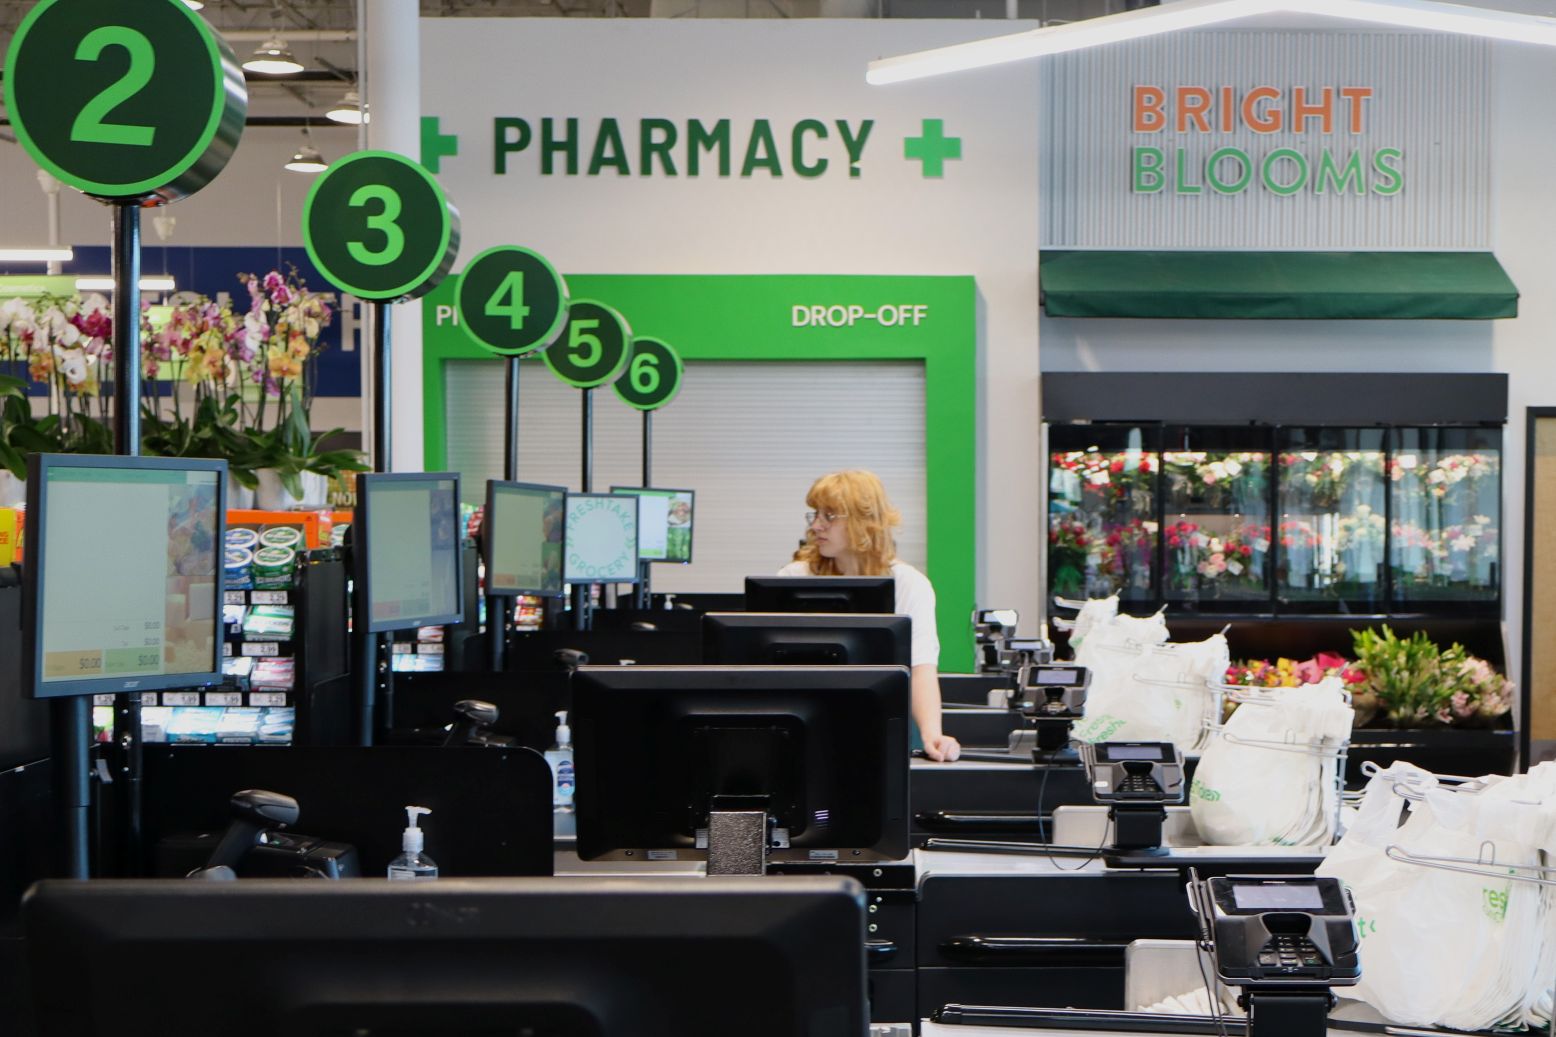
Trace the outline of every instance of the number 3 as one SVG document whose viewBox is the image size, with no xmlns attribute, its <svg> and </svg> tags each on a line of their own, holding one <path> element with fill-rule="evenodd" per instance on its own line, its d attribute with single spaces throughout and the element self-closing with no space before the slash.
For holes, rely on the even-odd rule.
<svg viewBox="0 0 1556 1037">
<path fill-rule="evenodd" d="M 380 201 L 383 206 L 382 212 L 366 217 L 366 228 L 371 231 L 378 231 L 385 236 L 384 247 L 370 250 L 362 241 L 351 241 L 346 244 L 352 259 L 365 265 L 380 266 L 390 264 L 400 257 L 405 247 L 405 235 L 395 221 L 402 211 L 402 202 L 398 193 L 388 186 L 380 184 L 370 184 L 357 188 L 348 201 L 348 206 L 354 208 L 364 207 L 369 201 Z"/>
<path fill-rule="evenodd" d="M 145 35 L 127 26 L 101 26 L 81 39 L 74 56 L 76 60 L 94 62 L 99 60 L 104 50 L 111 46 L 123 47 L 129 54 L 129 66 L 124 75 L 101 91 L 81 109 L 72 125 L 70 140 L 83 142 L 150 147 L 154 141 L 155 126 L 106 123 L 103 118 L 143 89 L 151 80 L 155 67 L 155 50 Z"/>
</svg>

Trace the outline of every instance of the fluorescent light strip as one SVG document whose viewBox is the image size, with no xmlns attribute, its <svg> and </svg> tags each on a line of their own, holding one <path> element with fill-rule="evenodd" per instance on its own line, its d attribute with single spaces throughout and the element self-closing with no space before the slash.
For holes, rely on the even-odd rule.
<svg viewBox="0 0 1556 1037">
<path fill-rule="evenodd" d="M 878 60 L 868 63 L 867 82 L 881 85 L 1066 52 L 1273 13 L 1324 16 L 1408 28 L 1448 32 L 1556 47 L 1556 19 L 1422 0 L 1183 0 L 1179 2 Z"/>
<path fill-rule="evenodd" d="M 73 260 L 73 250 L 67 247 L 49 248 L 14 248 L 0 247 L 0 261 L 33 263 L 60 262 L 69 262 Z"/>
<path fill-rule="evenodd" d="M 79 291 L 115 291 L 116 283 L 113 277 L 80 277 L 75 280 L 75 288 Z M 139 280 L 140 291 L 161 292 L 168 292 L 176 290 L 175 280 L 172 276 L 154 277 L 144 277 Z"/>
</svg>

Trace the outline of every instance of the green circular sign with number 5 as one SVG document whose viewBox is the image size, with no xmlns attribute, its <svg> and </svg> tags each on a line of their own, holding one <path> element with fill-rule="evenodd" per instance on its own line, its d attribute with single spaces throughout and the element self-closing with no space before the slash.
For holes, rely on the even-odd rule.
<svg viewBox="0 0 1556 1037">
<path fill-rule="evenodd" d="M 670 403 L 679 391 L 683 372 L 682 362 L 673 348 L 660 340 L 649 338 L 637 338 L 632 341 L 631 358 L 624 371 L 614 384 L 614 389 L 618 397 L 630 406 L 645 411 L 658 409 Z"/>
<path fill-rule="evenodd" d="M 171 201 L 199 190 L 219 174 L 236 148 L 247 114 L 247 92 L 241 68 L 229 47 L 182 0 L 40 0 L 20 23 L 5 58 L 4 101 L 18 141 L 38 165 L 64 183 L 96 197 L 117 202 L 151 199 Z"/>
<path fill-rule="evenodd" d="M 471 260 L 461 275 L 456 295 L 457 322 L 477 344 L 498 355 L 519 356 L 547 347 L 557 340 L 568 314 L 567 284 L 547 260 L 532 250 L 516 246 L 499 246 L 484 251 Z"/>
<path fill-rule="evenodd" d="M 458 249 L 460 234 L 459 216 L 435 179 L 421 165 L 402 155 L 384 151 L 358 151 L 335 162 L 315 180 L 306 199 L 303 217 L 304 240 L 309 256 L 323 275 L 340 290 L 367 300 L 413 299 L 431 290 L 452 268 Z"/>
<path fill-rule="evenodd" d="M 624 317 L 613 308 L 593 300 L 577 300 L 569 303 L 567 317 L 560 338 L 543 353 L 544 360 L 555 376 L 564 382 L 578 388 L 593 388 L 615 380 L 629 361 L 631 332 Z"/>
</svg>

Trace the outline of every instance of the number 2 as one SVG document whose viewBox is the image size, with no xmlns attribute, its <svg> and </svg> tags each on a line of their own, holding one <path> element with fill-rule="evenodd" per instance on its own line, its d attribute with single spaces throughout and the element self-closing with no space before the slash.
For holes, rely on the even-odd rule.
<svg viewBox="0 0 1556 1037">
<path fill-rule="evenodd" d="M 506 316 L 509 320 L 511 330 L 518 331 L 522 329 L 525 319 L 529 316 L 530 308 L 523 303 L 524 283 L 524 273 L 520 271 L 510 271 L 487 300 L 484 310 L 486 316 L 494 318 Z M 508 302 L 502 301 L 506 294 Z"/>
<path fill-rule="evenodd" d="M 380 201 L 383 206 L 382 212 L 366 217 L 367 230 L 381 232 L 385 237 L 384 247 L 371 250 L 361 241 L 351 241 L 346 244 L 352 259 L 365 265 L 382 266 L 394 262 L 403 253 L 405 246 L 405 234 L 395 221 L 402 212 L 402 202 L 398 193 L 388 186 L 380 184 L 370 184 L 357 188 L 348 201 L 348 206 L 353 208 L 364 207 L 368 201 Z"/>
<path fill-rule="evenodd" d="M 130 63 L 124 75 L 101 91 L 81 109 L 71 127 L 70 140 L 83 142 L 138 146 L 151 146 L 156 132 L 153 126 L 103 122 L 104 117 L 142 90 L 151 80 L 156 64 L 154 47 L 144 34 L 125 26 L 102 26 L 87 34 L 80 42 L 74 56 L 76 60 L 94 62 L 99 60 L 104 50 L 111 46 L 123 47 L 129 53 Z"/>
<path fill-rule="evenodd" d="M 573 361 L 577 367 L 586 370 L 595 366 L 599 361 L 603 352 L 603 344 L 598 336 L 587 333 L 593 329 L 598 328 L 601 323 L 599 319 L 581 319 L 570 322 L 568 348 L 571 352 Z"/>
</svg>

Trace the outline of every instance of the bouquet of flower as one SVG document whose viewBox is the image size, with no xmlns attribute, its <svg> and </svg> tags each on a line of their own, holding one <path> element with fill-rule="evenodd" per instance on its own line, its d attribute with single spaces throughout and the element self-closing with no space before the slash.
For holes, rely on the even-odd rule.
<svg viewBox="0 0 1556 1037">
<path fill-rule="evenodd" d="M 1382 474 L 1383 454 L 1375 451 L 1305 451 L 1280 455 L 1283 490 L 1299 497 L 1306 496 L 1314 506 L 1325 510 L 1337 507 L 1360 473 Z"/>
<path fill-rule="evenodd" d="M 1423 481 L 1432 497 L 1444 498 L 1453 488 L 1467 479 L 1473 483 L 1483 478 L 1496 477 L 1499 471 L 1499 458 L 1495 453 L 1476 453 L 1440 455 L 1424 466 L 1418 454 L 1402 453 L 1394 456 L 1389 472 L 1391 481 L 1399 482 L 1408 478 Z"/>
<path fill-rule="evenodd" d="M 1167 526 L 1163 533 L 1167 545 L 1171 582 L 1177 589 L 1214 588 L 1229 585 L 1259 585 L 1262 581 L 1262 552 L 1257 552 L 1255 543 L 1248 538 L 1249 526 L 1239 527 L 1223 535 L 1216 534 L 1196 522 L 1183 520 Z"/>
<path fill-rule="evenodd" d="M 109 396 L 102 391 L 113 368 L 113 323 L 107 299 L 97 293 L 84 297 L 44 295 L 31 299 L 12 299 L 0 305 L 0 361 L 25 362 L 31 382 L 48 386 L 48 415 L 34 420 L 24 399 L 6 419 L 6 467 L 19 477 L 23 474 L 21 455 L 38 451 L 112 453 L 113 445 L 109 421 Z"/>
<path fill-rule="evenodd" d="M 1137 491 L 1149 495 L 1153 487 L 1152 478 L 1154 467 L 1152 455 L 1139 452 L 1106 453 L 1096 450 L 1060 452 L 1050 456 L 1053 469 L 1072 474 L 1079 495 L 1098 494 L 1109 500 L 1124 500 Z"/>
<path fill-rule="evenodd" d="M 1067 515 L 1052 515 L 1050 521 L 1049 540 L 1050 582 L 1055 594 L 1074 596 L 1085 593 L 1088 556 L 1096 541 L 1085 522 Z"/>
<path fill-rule="evenodd" d="M 1224 507 L 1233 502 L 1262 500 L 1265 490 L 1269 454 L 1251 452 L 1209 453 L 1201 451 L 1180 451 L 1163 453 L 1163 469 L 1174 497 L 1181 501 L 1195 501 L 1214 507 Z"/>
<path fill-rule="evenodd" d="M 1398 638 L 1387 625 L 1380 632 L 1369 629 L 1352 632 L 1359 666 L 1367 672 L 1369 689 L 1375 693 L 1390 721 L 1397 726 L 1488 725 L 1511 710 L 1513 684 L 1484 660 L 1470 655 L 1457 643 L 1442 650 L 1420 630 L 1408 639 Z"/>
</svg>

